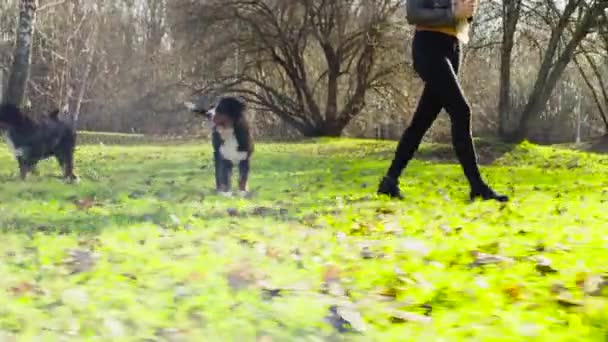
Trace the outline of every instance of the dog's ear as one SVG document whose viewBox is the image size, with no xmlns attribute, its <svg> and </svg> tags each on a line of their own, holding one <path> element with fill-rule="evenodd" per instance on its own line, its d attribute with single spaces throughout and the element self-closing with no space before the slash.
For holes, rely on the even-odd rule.
<svg viewBox="0 0 608 342">
<path fill-rule="evenodd" d="M 15 105 L 9 103 L 5 103 L 0 106 L 0 118 L 7 123 L 12 124 L 16 124 L 21 121 L 22 114 L 21 110 Z"/>
<path fill-rule="evenodd" d="M 237 120 L 241 119 L 246 109 L 245 101 L 235 97 L 231 97 L 226 99 L 222 103 L 224 108 L 220 108 L 222 112 L 228 113 L 233 119 Z"/>
</svg>

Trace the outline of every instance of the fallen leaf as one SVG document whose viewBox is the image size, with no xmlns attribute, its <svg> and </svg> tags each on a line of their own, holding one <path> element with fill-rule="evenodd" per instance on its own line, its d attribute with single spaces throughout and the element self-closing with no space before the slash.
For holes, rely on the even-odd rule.
<svg viewBox="0 0 608 342">
<path fill-rule="evenodd" d="M 513 284 L 515 285 L 511 285 L 504 288 L 503 291 L 508 297 L 510 299 L 513 301 L 517 301 L 521 299 L 522 294 L 523 290 L 523 286 L 519 284 Z"/>
<path fill-rule="evenodd" d="M 551 260 L 545 257 L 539 256 L 541 257 L 537 257 L 537 262 L 535 267 L 538 272 L 542 275 L 544 276 L 548 274 L 553 274 L 558 272 L 554 267 L 553 269 L 552 264 Z"/>
<path fill-rule="evenodd" d="M 373 259 L 374 257 L 374 255 L 369 246 L 363 246 L 361 250 L 360 254 L 362 258 L 367 260 L 369 259 Z"/>
<path fill-rule="evenodd" d="M 243 289 L 248 287 L 254 284 L 256 280 L 256 276 L 250 266 L 246 264 L 239 264 L 234 267 L 229 271 L 226 274 L 230 287 L 235 291 Z"/>
<path fill-rule="evenodd" d="M 329 309 L 330 313 L 325 317 L 325 321 L 331 324 L 335 329 L 341 333 L 345 333 L 347 332 L 354 331 L 362 333 L 366 330 L 365 324 L 359 312 L 356 311 L 353 307 L 339 306 L 335 305 L 331 305 Z"/>
<path fill-rule="evenodd" d="M 586 295 L 593 296 L 601 296 L 605 294 L 605 289 L 608 289 L 608 279 L 606 279 L 602 276 L 598 275 L 588 275 L 585 279 L 582 285 L 583 290 Z"/>
<path fill-rule="evenodd" d="M 43 291 L 36 285 L 32 283 L 28 282 L 22 282 L 17 285 L 10 288 L 7 290 L 14 296 L 15 296 L 19 297 L 32 294 L 35 295 L 39 295 L 44 294 L 44 291 Z"/>
<path fill-rule="evenodd" d="M 340 269 L 337 266 L 333 265 L 329 265 L 324 271 L 323 275 L 323 279 L 325 283 L 339 282 L 341 273 Z"/>
<path fill-rule="evenodd" d="M 477 267 L 486 265 L 497 264 L 510 264 L 514 263 L 514 259 L 508 257 L 497 255 L 484 253 L 477 251 L 470 252 L 475 259 L 469 266 L 472 267 Z"/>
<path fill-rule="evenodd" d="M 83 210 L 87 210 L 94 206 L 95 204 L 95 199 L 91 197 L 87 197 L 85 198 L 76 200 L 74 203 L 74 204 L 78 209 Z"/>
<path fill-rule="evenodd" d="M 581 301 L 575 300 L 569 297 L 570 296 L 565 296 L 562 294 L 563 295 L 559 295 L 556 299 L 558 304 L 559 304 L 565 307 L 575 307 L 584 306 L 584 303 Z"/>
<path fill-rule="evenodd" d="M 98 238 L 87 238 L 85 239 L 81 239 L 78 241 L 78 245 L 83 248 L 86 248 L 92 250 L 98 249 L 102 244 L 100 239 Z"/>
<path fill-rule="evenodd" d="M 424 315 L 415 313 L 398 310 L 395 310 L 391 312 L 390 318 L 392 323 L 402 323 L 409 322 L 422 323 L 426 324 L 432 322 L 432 318 Z"/>
<path fill-rule="evenodd" d="M 580 272 L 576 274 L 575 281 L 576 285 L 580 288 L 583 288 L 586 280 L 589 275 L 587 272 Z"/>
<path fill-rule="evenodd" d="M 277 248 L 273 247 L 270 247 L 266 248 L 266 256 L 273 259 L 277 260 L 281 260 L 283 259 L 281 251 Z"/>
<path fill-rule="evenodd" d="M 563 284 L 559 283 L 555 283 L 551 286 L 550 290 L 552 294 L 559 294 L 563 292 L 567 292 L 568 290 Z"/>
<path fill-rule="evenodd" d="M 399 290 L 394 287 L 390 286 L 388 287 L 384 287 L 377 290 L 376 294 L 382 297 L 388 298 L 392 300 L 393 300 L 397 297 L 398 291 Z"/>
<path fill-rule="evenodd" d="M 86 272 L 92 269 L 95 265 L 99 257 L 98 255 L 88 250 L 78 249 L 73 249 L 68 251 L 68 258 L 63 263 L 70 268 L 70 274 L 76 274 Z"/>
</svg>

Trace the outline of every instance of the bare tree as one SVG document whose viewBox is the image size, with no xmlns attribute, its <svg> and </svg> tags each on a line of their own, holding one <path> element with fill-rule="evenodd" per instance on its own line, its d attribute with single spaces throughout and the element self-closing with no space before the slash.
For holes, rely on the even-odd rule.
<svg viewBox="0 0 608 342">
<path fill-rule="evenodd" d="M 585 83 L 591 92 L 592 97 L 604 125 L 604 131 L 608 137 L 608 75 L 606 75 L 608 62 L 608 15 L 604 14 L 600 21 L 601 26 L 598 28 L 597 37 L 587 46 L 583 47 L 580 55 L 575 58 L 576 65 Z"/>
<path fill-rule="evenodd" d="M 511 100 L 511 84 L 512 62 L 512 55 L 515 44 L 515 37 L 519 20 L 521 16 L 522 8 L 522 0 L 502 0 L 502 42 L 501 49 L 500 80 L 500 88 L 498 110 L 499 120 L 499 136 L 506 136 L 509 128 L 513 126 L 514 116 Z"/>
<path fill-rule="evenodd" d="M 505 130 L 503 136 L 506 140 L 517 141 L 524 139 L 527 135 L 530 121 L 542 112 L 564 71 L 573 58 L 580 44 L 594 28 L 597 24 L 600 17 L 608 6 L 608 2 L 604 0 L 583 1 L 579 0 L 568 0 L 563 10 L 559 10 L 553 1 L 547 1 L 550 10 L 549 15 L 546 19 L 550 22 L 555 20 L 544 54 L 541 65 L 538 71 L 533 89 L 524 108 L 517 125 Z M 569 29 L 572 23 L 574 27 L 570 34 Z"/>
<path fill-rule="evenodd" d="M 13 58 L 13 62 L 6 91 L 4 95 L 4 102 L 21 105 L 25 96 L 30 69 L 31 52 L 33 40 L 36 17 L 37 4 L 37 0 L 21 0 L 19 10 L 19 20 L 17 32 L 17 36 Z"/>
<path fill-rule="evenodd" d="M 213 1 L 199 7 L 197 11 L 201 23 L 213 23 L 213 27 L 221 26 L 228 30 L 236 24 L 237 28 L 219 44 L 241 50 L 240 72 L 235 79 L 233 72 L 229 73 L 223 83 L 225 89 L 243 94 L 252 102 L 273 113 L 306 136 L 339 136 L 352 119 L 361 112 L 366 103 L 367 91 L 387 86 L 388 80 L 402 67 L 401 56 L 402 41 L 396 38 L 395 15 L 399 8 L 399 2 L 391 0 L 370 0 L 364 1 L 342 0 L 297 0 L 285 1 L 255 0 L 250 1 L 230 0 L 226 1 Z"/>
</svg>

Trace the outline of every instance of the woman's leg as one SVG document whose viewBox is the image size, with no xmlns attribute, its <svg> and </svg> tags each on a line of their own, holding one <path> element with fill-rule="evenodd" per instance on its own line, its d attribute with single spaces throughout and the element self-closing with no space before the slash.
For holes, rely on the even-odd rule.
<svg viewBox="0 0 608 342">
<path fill-rule="evenodd" d="M 436 119 L 442 108 L 439 97 L 430 86 L 425 86 L 412 120 L 410 124 L 403 134 L 397 147 L 394 158 L 387 172 L 387 176 L 395 179 L 399 178 L 403 170 L 411 159 L 418 148 L 424 135 L 428 130 Z"/>
<path fill-rule="evenodd" d="M 452 61 L 448 58 L 444 58 L 435 64 L 435 68 L 431 71 L 422 76 L 428 86 L 436 90 L 443 106 L 449 114 L 451 121 L 452 142 L 457 156 L 471 187 L 471 198 L 480 197 L 487 199 L 495 199 L 501 201 L 508 201 L 508 197 L 494 192 L 483 181 L 478 167 L 476 154 L 471 134 L 471 111 L 470 107 L 458 81 Z M 457 49 L 455 52 L 457 57 Z"/>
<path fill-rule="evenodd" d="M 428 130 L 437 117 L 442 108 L 438 95 L 430 87 L 425 86 L 410 125 L 403 133 L 396 150 L 392 161 L 386 175 L 381 182 L 378 190 L 378 194 L 383 194 L 398 198 L 402 198 L 398 185 L 398 179 L 418 148 L 424 135 Z"/>
<path fill-rule="evenodd" d="M 459 47 L 456 39 L 439 33 L 431 32 L 416 32 L 413 43 L 414 68 L 425 83 L 425 88 L 411 124 L 405 131 L 397 148 L 394 159 L 386 175 L 381 182 L 378 190 L 378 194 L 386 194 L 392 197 L 402 198 L 398 185 L 398 178 L 418 147 L 423 136 L 437 116 L 441 108 L 445 108 L 450 116 L 452 125 L 452 138 L 455 151 L 466 176 L 471 186 L 471 198 L 478 197 L 503 201 L 509 200 L 506 196 L 497 194 L 493 191 L 483 182 L 478 168 L 476 155 L 471 135 L 471 110 L 458 81 L 456 76 L 459 66 Z"/>
</svg>

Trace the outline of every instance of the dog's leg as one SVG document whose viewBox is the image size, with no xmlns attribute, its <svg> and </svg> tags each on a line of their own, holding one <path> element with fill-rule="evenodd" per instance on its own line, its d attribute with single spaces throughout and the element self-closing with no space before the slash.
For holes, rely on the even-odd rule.
<svg viewBox="0 0 608 342">
<path fill-rule="evenodd" d="M 232 165 L 230 161 L 224 159 L 220 156 L 218 156 L 216 167 L 216 179 L 218 183 L 217 191 L 220 195 L 228 197 L 231 196 L 231 175 Z"/>
<path fill-rule="evenodd" d="M 18 158 L 18 162 L 20 173 L 20 179 L 24 181 L 26 178 L 28 173 L 32 168 L 36 164 L 33 164 L 20 157 Z"/>
<path fill-rule="evenodd" d="M 233 165 L 231 161 L 227 160 L 222 160 L 223 166 L 223 182 L 224 186 L 225 186 L 223 195 L 227 196 L 231 196 L 232 194 L 231 189 L 232 191 L 232 173 Z"/>
<path fill-rule="evenodd" d="M 74 174 L 73 169 L 73 151 L 64 154 L 62 153 L 56 154 L 56 158 L 63 172 L 63 177 L 66 183 L 73 183 L 78 181 L 78 177 Z"/>
<path fill-rule="evenodd" d="M 239 187 L 240 195 L 244 197 L 245 196 L 247 195 L 248 189 L 248 178 L 250 167 L 250 159 L 246 159 L 239 162 Z"/>
<path fill-rule="evenodd" d="M 66 159 L 64 167 L 64 177 L 66 181 L 66 182 L 71 183 L 78 182 L 78 176 L 74 174 L 73 155 L 73 151 L 71 151 L 66 157 Z"/>
<path fill-rule="evenodd" d="M 214 154 L 215 179 L 216 187 L 216 191 L 219 192 L 223 191 L 223 184 L 224 184 L 222 180 L 223 168 L 223 161 L 218 151 L 215 151 Z"/>
</svg>

